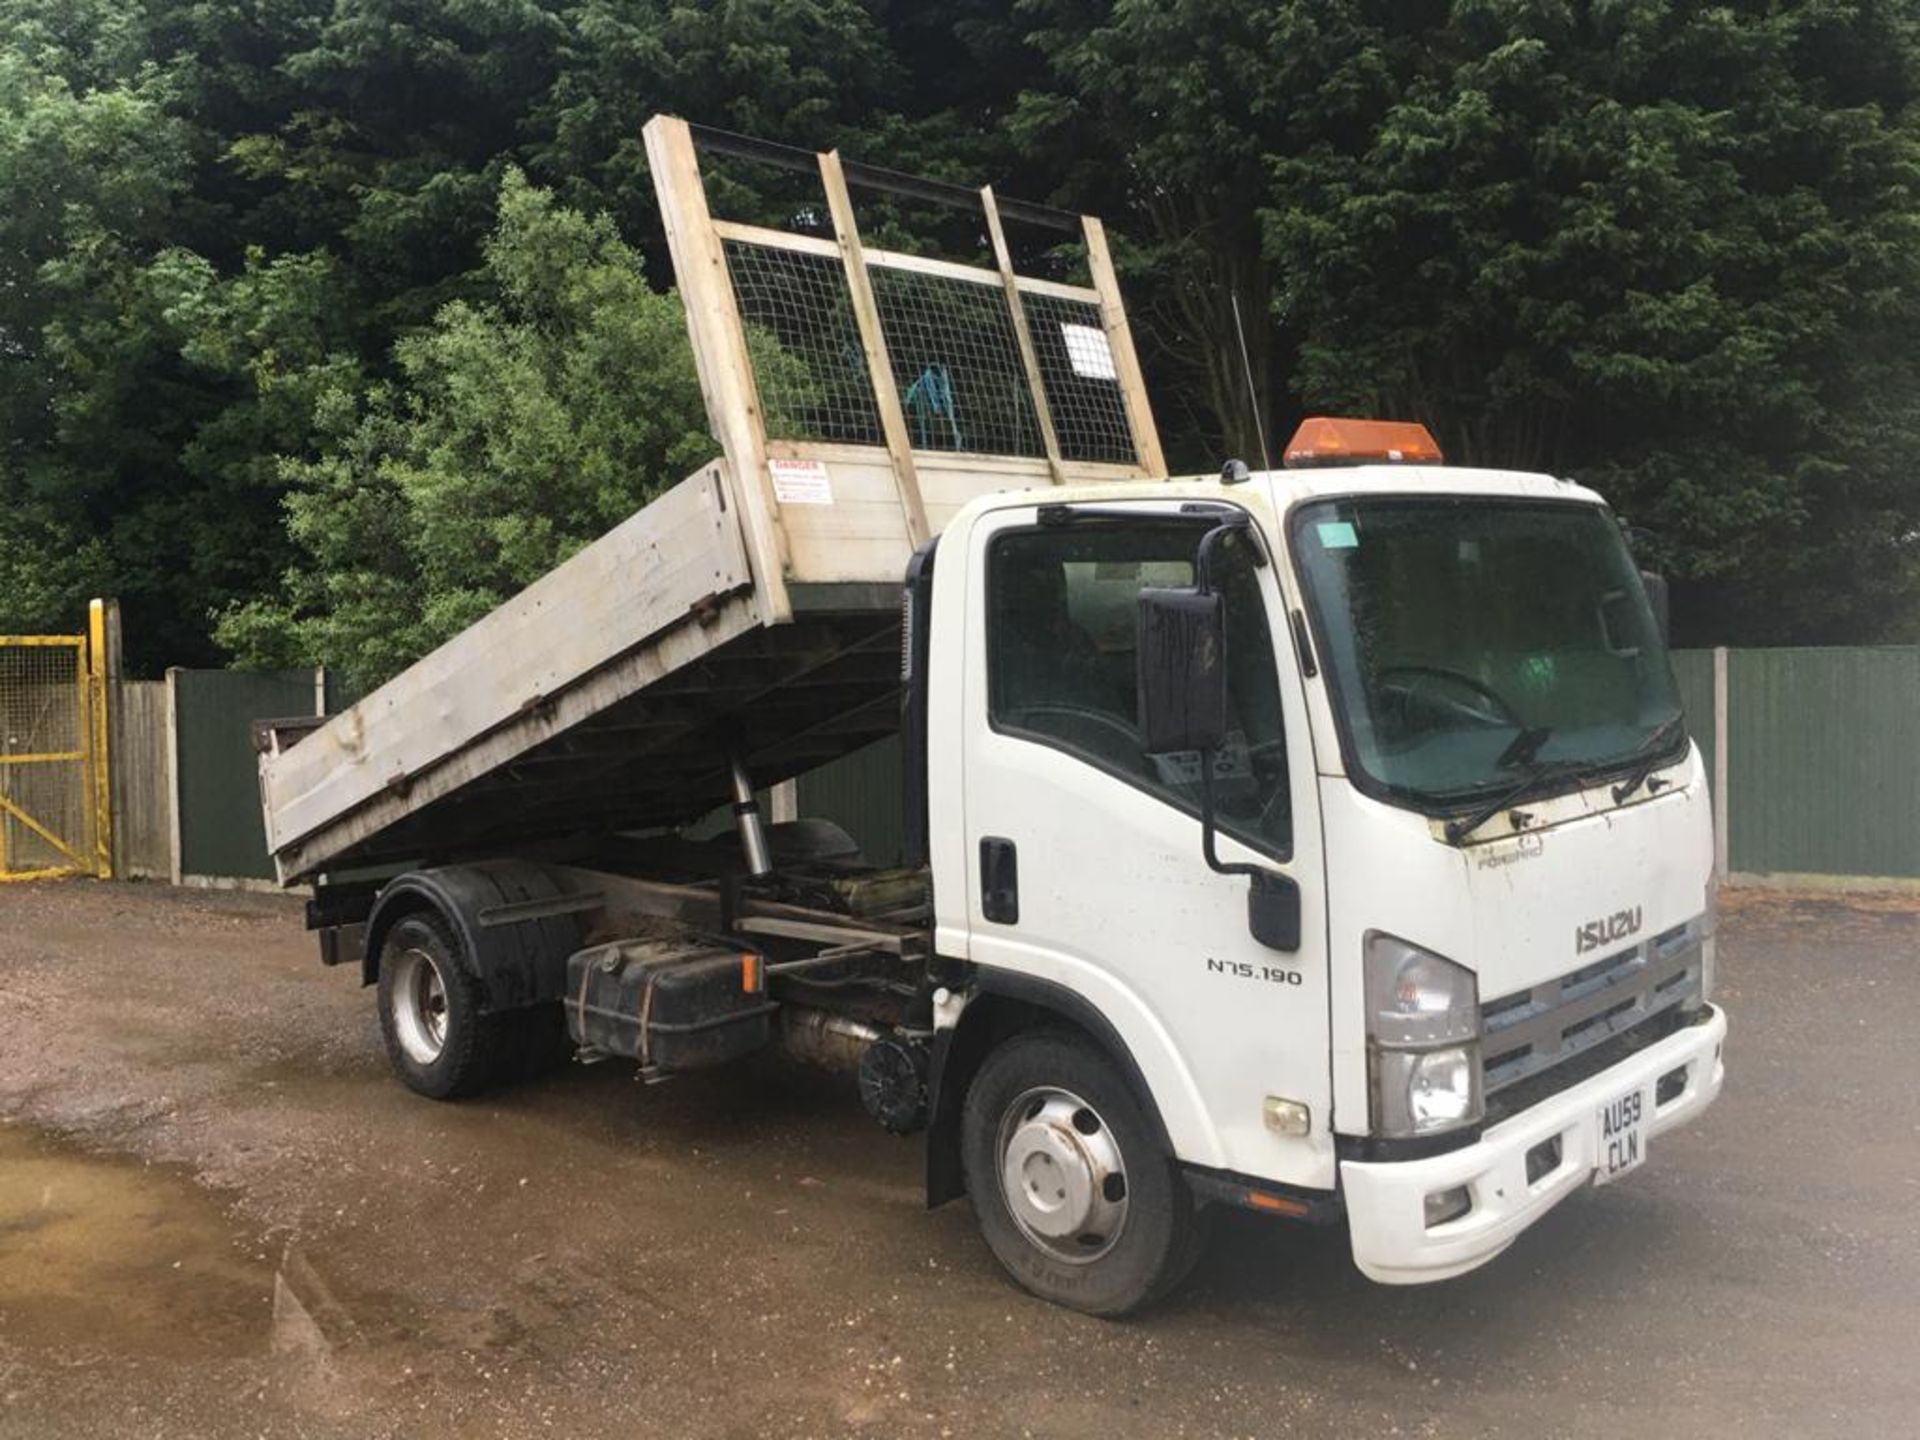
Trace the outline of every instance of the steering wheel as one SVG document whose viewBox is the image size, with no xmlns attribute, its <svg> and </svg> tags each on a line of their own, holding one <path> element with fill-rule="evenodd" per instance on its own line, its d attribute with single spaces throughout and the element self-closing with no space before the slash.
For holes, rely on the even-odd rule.
<svg viewBox="0 0 1920 1440">
<path fill-rule="evenodd" d="M 1282 735 L 1244 745 L 1244 754 L 1248 763 L 1247 779 L 1255 788 L 1254 799 L 1259 802 L 1259 808 L 1252 818 L 1253 831 L 1268 836 L 1274 815 L 1291 807 L 1290 780 L 1286 737 Z M 1279 776 L 1275 777 L 1267 766 L 1277 756 L 1279 760 Z M 1237 815 L 1230 817 L 1245 823 L 1247 816 Z M 1276 777 L 1281 783 L 1274 785 Z"/>
<path fill-rule="evenodd" d="M 1442 706 L 1465 717 L 1493 724 L 1524 728 L 1524 723 L 1504 698 L 1488 685 L 1470 674 L 1441 667 L 1425 665 L 1386 666 L 1376 672 L 1375 679 L 1380 686 L 1398 689 L 1409 701 L 1421 693 L 1427 681 L 1438 681 L 1467 691 L 1486 704 L 1465 703 L 1442 696 L 1429 696 L 1429 703 Z M 1393 683 L 1391 676 L 1411 676 L 1411 683 Z"/>
<path fill-rule="evenodd" d="M 1147 767 L 1137 728 L 1114 715 L 1096 707 L 1054 702 L 1030 705 L 1019 709 L 1014 718 L 1021 727 L 1036 731 L 1050 738 L 1080 745 L 1105 759 L 1119 763 L 1131 773 L 1144 773 Z"/>
<path fill-rule="evenodd" d="M 1135 727 L 1114 715 L 1094 707 L 1055 702 L 1023 707 L 1014 718 L 1022 728 L 1036 731 L 1052 739 L 1063 740 L 1090 751 L 1136 775 L 1149 775 L 1148 758 L 1140 748 L 1140 738 Z M 1281 785 L 1265 800 L 1254 820 L 1254 829 L 1266 834 L 1276 810 L 1292 803 L 1288 785 Z M 1274 754 L 1286 755 L 1284 736 L 1247 747 L 1249 762 L 1256 762 Z"/>
</svg>

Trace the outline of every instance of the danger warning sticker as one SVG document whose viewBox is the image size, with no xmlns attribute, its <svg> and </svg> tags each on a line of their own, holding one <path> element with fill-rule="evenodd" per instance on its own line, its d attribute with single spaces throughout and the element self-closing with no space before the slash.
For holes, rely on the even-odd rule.
<svg viewBox="0 0 1920 1440">
<path fill-rule="evenodd" d="M 776 499 L 782 504 L 829 505 L 834 503 L 826 465 L 822 461 L 808 460 L 773 459 L 769 462 Z"/>
</svg>

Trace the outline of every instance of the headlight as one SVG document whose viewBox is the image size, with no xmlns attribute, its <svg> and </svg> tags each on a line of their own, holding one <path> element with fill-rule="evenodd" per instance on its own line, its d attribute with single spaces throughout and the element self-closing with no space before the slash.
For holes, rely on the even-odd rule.
<svg viewBox="0 0 1920 1440">
<path fill-rule="evenodd" d="M 1430 1052 L 1379 1051 L 1376 1061 L 1381 1133 L 1404 1136 L 1430 1134 L 1479 1120 L 1483 1112 L 1479 1046 L 1453 1046 Z"/>
<path fill-rule="evenodd" d="M 1467 969 L 1392 936 L 1372 934 L 1366 940 L 1365 969 L 1375 1133 L 1401 1137 L 1436 1133 L 1473 1123 L 1483 1116 L 1477 980 Z"/>
</svg>

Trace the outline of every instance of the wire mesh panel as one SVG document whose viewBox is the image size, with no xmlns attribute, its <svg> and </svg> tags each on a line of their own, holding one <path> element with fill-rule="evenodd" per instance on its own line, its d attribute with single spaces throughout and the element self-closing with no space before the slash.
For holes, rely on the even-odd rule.
<svg viewBox="0 0 1920 1440">
<path fill-rule="evenodd" d="M 891 565 L 881 554 L 895 539 L 885 512 L 898 502 L 900 540 L 919 545 L 965 496 L 1015 485 L 1110 480 L 1160 472 L 1164 465 L 1101 225 L 1094 218 L 857 161 L 657 116 L 646 127 L 646 144 L 711 422 L 739 486 L 754 569 L 778 589 L 787 577 L 842 576 L 849 566 Z"/>
<path fill-rule="evenodd" d="M 1133 464 L 1139 456 L 1128 418 L 1115 362 L 1098 305 L 1061 296 L 1023 291 L 1021 297 L 1060 454 L 1066 460 Z"/>
<path fill-rule="evenodd" d="M 1034 457 L 1045 453 L 1004 290 L 989 276 L 979 282 L 874 264 L 869 271 L 880 323 L 914 449 Z"/>
<path fill-rule="evenodd" d="M 91 782 L 84 642 L 78 637 L 21 637 L 0 640 L 0 877 L 91 869 Z"/>
<path fill-rule="evenodd" d="M 767 438 L 879 445 L 884 436 L 841 261 L 839 257 L 728 240 L 723 245 L 734 295 L 746 332 L 746 345 L 758 388 Z"/>
</svg>

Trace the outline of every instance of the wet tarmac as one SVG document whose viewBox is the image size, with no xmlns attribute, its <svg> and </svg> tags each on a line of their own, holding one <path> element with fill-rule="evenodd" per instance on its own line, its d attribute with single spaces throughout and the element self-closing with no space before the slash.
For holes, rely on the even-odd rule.
<svg viewBox="0 0 1920 1440">
<path fill-rule="evenodd" d="M 77 883 L 0 890 L 0 1437 L 399 1436 L 749 1436 L 1678 1435 L 1912 1435 L 1920 1393 L 1920 1099 L 1908 1084 L 1920 922 L 1910 905 L 1741 899 L 1727 906 L 1720 992 L 1734 1014 L 1728 1093 L 1698 1128 L 1664 1138 L 1631 1181 L 1575 1196 L 1486 1270 L 1440 1286 L 1386 1290 L 1354 1274 L 1340 1235 L 1231 1216 L 1189 1287 L 1140 1321 L 1114 1325 L 1052 1310 L 1008 1286 L 978 1240 L 965 1207 L 921 1208 L 918 1144 L 879 1133 L 839 1082 L 769 1061 L 649 1088 L 609 1063 L 452 1107 L 415 1099 L 387 1076 L 367 993 L 315 963 L 294 902 L 268 897 Z"/>
</svg>

